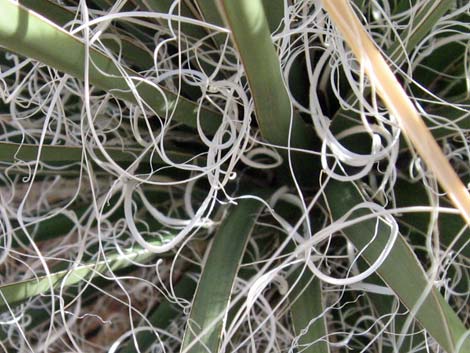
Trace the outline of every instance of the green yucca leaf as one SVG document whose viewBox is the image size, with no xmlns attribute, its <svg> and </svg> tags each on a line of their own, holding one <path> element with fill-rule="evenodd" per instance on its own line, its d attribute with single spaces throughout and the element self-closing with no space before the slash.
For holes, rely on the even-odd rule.
<svg viewBox="0 0 470 353">
<path fill-rule="evenodd" d="M 109 270 L 116 271 L 133 265 L 133 262 L 144 262 L 148 261 L 156 256 L 154 253 L 137 246 L 123 252 L 124 254 L 115 253 L 109 255 L 104 259 L 76 266 L 70 269 L 61 270 L 51 273 L 50 276 L 42 276 L 19 282 L 4 284 L 0 286 L 1 299 L 0 304 L 0 312 L 4 312 L 7 308 L 7 304 L 11 307 L 31 298 L 50 291 L 49 283 L 52 282 L 54 289 L 62 285 L 66 287 L 85 281 L 89 281 L 94 277 L 100 276 L 100 274 L 106 274 Z M 155 244 L 161 244 L 161 241 L 154 241 Z"/>
<path fill-rule="evenodd" d="M 438 218 L 439 238 L 441 246 L 445 248 L 453 244 L 452 249 L 459 252 L 464 256 L 470 258 L 470 246 L 465 246 L 470 235 L 470 233 L 467 228 L 460 236 L 459 239 L 454 238 L 466 227 L 464 220 L 458 215 L 441 213 Z M 395 193 L 398 207 L 431 206 L 426 191 L 422 185 L 418 183 L 412 183 L 403 179 L 399 179 L 396 184 Z M 431 216 L 427 213 L 404 213 L 398 220 L 402 222 L 404 226 L 412 232 L 416 232 L 420 235 L 421 244 L 429 229 L 429 222 Z M 442 207 L 450 207 L 448 200 L 443 199 L 440 201 Z M 411 237 L 411 242 L 415 244 L 420 244 L 415 237 Z"/>
<path fill-rule="evenodd" d="M 427 287 L 428 283 L 422 268 L 413 252 L 402 236 L 399 235 L 390 253 L 378 270 L 378 274 L 383 280 L 396 294 L 408 309 L 413 309 Z M 416 314 L 416 319 L 434 338 L 447 352 L 454 352 L 459 341 L 467 330 L 455 313 L 436 288 L 432 287 L 431 291 L 422 304 Z M 376 220 L 369 220 L 344 229 L 343 232 L 356 248 L 360 251 L 363 258 L 370 263 L 374 262 L 380 254 L 388 240 L 390 230 L 383 221 L 379 222 L 378 237 L 369 244 L 376 228 Z M 327 201 L 334 219 L 338 219 L 363 200 L 353 184 L 330 181 L 325 192 Z M 369 214 L 365 211 L 355 211 L 351 219 Z M 467 338 L 462 349 L 463 352 L 470 351 L 470 342 Z"/>
<path fill-rule="evenodd" d="M 152 11 L 164 13 L 168 13 L 173 2 L 172 0 L 136 0 L 140 7 Z M 207 32 L 203 29 L 199 27 L 185 23 L 181 23 L 181 32 L 185 35 L 196 39 L 200 39 L 207 36 Z M 178 14 L 178 9 L 179 9 L 181 16 L 192 18 L 195 17 L 191 10 L 188 6 L 186 2 L 182 1 L 178 5 L 175 9 L 174 14 Z"/>
<path fill-rule="evenodd" d="M 35 224 L 26 227 L 28 232 L 33 235 L 34 241 L 37 242 L 49 240 L 64 236 L 71 231 L 76 224 L 67 216 L 61 213 L 53 216 Z M 15 236 L 11 246 L 17 247 L 21 244 L 25 246 L 30 242 L 28 238 L 21 228 L 13 229 Z M 72 212 L 78 219 L 85 214 L 89 208 L 84 206 L 82 206 L 68 211 Z"/>
<path fill-rule="evenodd" d="M 93 303 L 98 296 L 102 295 L 102 291 L 107 289 L 115 283 L 114 281 L 100 276 L 95 276 L 92 283 L 88 282 L 87 287 L 83 292 L 83 288 L 75 287 L 70 287 L 64 290 L 65 295 L 61 297 L 62 304 L 65 308 L 73 301 L 75 301 L 79 292 L 82 303 L 85 307 Z M 38 307 L 40 308 L 34 307 L 28 307 L 22 314 L 29 319 L 27 323 L 24 327 L 25 330 L 40 330 L 38 327 L 51 319 L 50 307 Z M 124 275 L 130 272 L 134 269 L 132 265 L 115 271 L 115 275 Z M 0 330 L 0 342 L 4 342 L 6 338 L 4 331 Z M 19 353 L 18 350 L 10 349 L 7 344 L 8 349 L 6 351 L 9 353 Z M 59 299 L 57 299 L 54 304 L 57 309 L 60 304 Z M 52 305 L 51 300 L 48 305 Z"/>
<path fill-rule="evenodd" d="M 385 53 L 393 63 L 403 64 L 404 54 L 409 54 L 412 49 L 431 31 L 436 23 L 454 4 L 456 0 L 440 0 L 438 1 L 431 1 L 423 2 L 423 6 L 420 7 L 414 16 L 414 20 L 408 29 L 400 33 L 400 38 L 395 41 Z M 345 127 L 350 127 L 351 122 L 350 117 L 356 115 L 340 107 L 334 115 L 331 129 L 335 131 L 340 131 L 345 129 Z M 353 104 L 356 99 L 352 93 L 347 98 L 348 103 Z M 363 94 L 366 96 L 370 94 L 370 89 L 366 89 Z M 347 117 L 350 119 L 337 119 L 340 117 Z M 403 43 L 406 43 L 406 47 L 403 49 Z"/>
<path fill-rule="evenodd" d="M 239 52 L 255 103 L 256 116 L 263 136 L 272 143 L 282 146 L 287 146 L 289 137 L 289 127 L 291 116 L 293 116 L 291 142 L 295 147 L 312 147 L 314 138 L 313 133 L 304 126 L 303 122 L 292 110 L 292 106 L 285 87 L 281 73 L 279 59 L 272 42 L 268 25 L 261 0 L 250 0 L 230 1 L 218 1 L 220 10 L 232 32 L 233 41 Z"/>
<path fill-rule="evenodd" d="M 59 145 L 44 145 L 40 146 L 31 144 L 23 144 L 7 142 L 0 142 L 0 158 L 2 162 L 12 163 L 19 160 L 27 162 L 34 161 L 37 159 L 39 150 L 41 150 L 40 161 L 47 163 L 50 162 L 65 162 L 72 163 L 81 162 L 84 151 L 82 147 Z M 120 148 L 106 148 L 106 151 L 112 159 L 118 163 L 126 163 L 134 162 L 139 153 L 139 149 L 127 149 L 124 151 Z M 96 154 L 102 158 L 104 157 L 100 151 L 96 149 Z M 148 157 L 143 159 L 143 161 L 149 161 Z"/>
<path fill-rule="evenodd" d="M 78 203 L 67 210 L 67 214 L 60 213 L 46 217 L 44 214 L 41 221 L 26 225 L 27 230 L 33 238 L 35 242 L 41 242 L 58 238 L 69 234 L 77 224 L 71 218 L 72 215 L 78 219 L 85 217 L 93 210 L 92 206 Z M 164 202 L 168 199 L 168 192 L 156 189 L 156 190 L 147 190 L 146 195 L 151 203 L 160 204 Z M 15 235 L 12 242 L 12 247 L 26 246 L 30 243 L 29 239 L 20 227 L 13 228 Z M 122 218 L 124 214 L 123 207 L 119 207 L 109 217 L 110 221 L 115 222 Z M 147 219 L 148 226 L 154 229 L 160 229 L 163 225 L 152 219 Z M 114 206 L 119 196 L 115 196 L 110 199 L 109 204 Z M 134 201 L 138 207 L 142 206 L 142 200 L 138 199 Z M 139 230 L 146 230 L 140 225 L 136 225 Z M 195 194 L 201 194 L 200 190 L 195 189 Z M 104 212 L 106 213 L 108 209 L 105 207 Z"/>
<path fill-rule="evenodd" d="M 261 0 L 221 1 L 217 3 L 221 14 L 231 31 L 232 40 L 239 53 L 254 102 L 255 113 L 261 134 L 268 142 L 280 146 L 287 146 L 312 150 L 315 144 L 315 137 L 312 129 L 306 125 L 299 115 L 294 112 L 281 72 L 279 59 L 271 39 L 270 31 Z M 309 156 L 291 153 L 293 168 L 296 175 L 303 184 L 315 184 L 318 173 L 318 161 Z M 288 153 L 284 150 L 280 150 L 285 162 L 284 167 L 287 168 Z M 286 180 L 290 172 L 282 172 L 280 176 Z"/>
<path fill-rule="evenodd" d="M 114 54 L 122 56 L 126 62 L 126 63 L 134 65 L 142 69 L 147 69 L 153 66 L 153 59 L 151 53 L 140 46 L 136 44 L 135 40 L 127 34 L 119 33 L 119 44 L 115 39 L 103 38 L 101 40 Z M 49 0 L 21 0 L 19 3 L 52 21 L 56 24 L 62 27 L 76 18 L 76 14 L 73 12 Z"/>
<path fill-rule="evenodd" d="M 460 134 L 465 134 L 470 128 L 470 122 L 468 118 L 468 112 L 465 106 L 459 108 L 450 106 L 443 106 L 428 110 L 432 116 L 442 123 L 438 125 L 434 122 L 427 119 L 426 122 L 435 138 L 441 140 L 453 136 L 460 139 L 462 135 Z M 460 102 L 455 102 L 458 104 L 467 104 L 465 100 Z M 442 121 L 441 117 L 446 119 L 446 121 Z"/>
<path fill-rule="evenodd" d="M 284 14 L 284 8 L 285 2 L 278 0 L 263 0 L 263 6 L 266 18 L 268 22 L 269 28 L 271 33 L 275 32 L 281 24 Z"/>
<path fill-rule="evenodd" d="M 84 78 L 85 44 L 62 29 L 35 13 L 29 11 L 19 4 L 6 0 L 0 0 L 0 11 L 6 20 L 0 22 L 0 46 L 17 53 L 39 61 L 56 69 L 78 78 Z M 158 114 L 164 117 L 168 111 L 174 111 L 173 118 L 191 127 L 197 127 L 197 119 L 198 105 L 162 87 L 161 89 L 168 100 L 164 100 L 161 93 L 149 84 L 141 80 L 138 74 L 127 69 L 126 73 L 133 82 L 141 99 Z M 131 91 L 128 83 L 111 59 L 95 49 L 90 49 L 90 57 L 91 63 L 89 69 L 90 82 L 97 87 L 110 92 L 117 97 L 132 103 L 136 103 L 136 98 Z M 201 112 L 201 124 L 207 133 L 215 133 L 221 117 L 213 111 L 203 108 Z"/>
<path fill-rule="evenodd" d="M 156 328 L 167 328 L 179 313 L 174 303 L 172 303 L 167 300 L 163 300 L 148 316 L 148 321 Z M 185 275 L 178 282 L 175 287 L 175 295 L 179 298 L 190 300 L 193 295 L 196 288 L 196 282 L 191 278 Z M 136 335 L 136 341 L 138 344 L 139 351 L 142 353 L 148 352 L 149 348 L 155 343 L 155 334 L 150 330 L 148 331 L 138 332 Z M 129 338 L 129 342 L 118 352 L 123 353 L 137 353 L 134 340 Z"/>
<path fill-rule="evenodd" d="M 371 83 L 390 67 L 404 73 L 402 79 L 412 98 L 394 81 L 406 102 L 427 112 L 422 114 L 434 137 L 425 147 L 439 139 L 445 153 L 440 160 L 431 152 L 433 171 L 451 163 L 458 175 L 460 191 L 470 180 L 468 164 L 468 30 L 470 5 L 461 0 L 386 1 L 346 0 L 62 0 L 0 0 L 0 172 L 0 351 L 19 353 L 27 351 L 113 351 L 117 353 L 145 353 L 161 349 L 185 353 L 256 352 L 322 353 L 339 352 L 409 353 L 450 352 L 470 353 L 467 295 L 470 285 L 468 227 L 458 215 L 441 210 L 412 213 L 394 208 L 434 205 L 427 198 L 432 194 L 443 208 L 451 205 L 425 169 L 426 180 L 415 183 L 405 179 L 421 167 L 415 154 L 400 141 L 403 150 L 389 149 L 391 158 L 377 159 L 375 147 L 390 140 L 363 132 L 359 114 L 341 107 L 344 96 L 351 107 L 358 109 L 360 102 L 378 103 L 377 122 L 387 118 L 382 103 L 395 112 L 383 80 L 374 86 L 382 101 L 376 102 L 371 90 L 348 92 L 348 80 Z M 115 249 L 115 241 L 127 243 L 133 240 L 129 230 L 133 225 L 150 244 L 160 245 L 175 235 L 158 240 L 147 235 L 184 228 L 185 238 L 170 252 L 158 255 L 137 246 L 123 247 L 126 257 Z M 336 135 L 338 141 L 370 161 L 370 173 L 359 180 L 353 175 L 360 167 L 336 150 L 330 137 L 315 136 L 312 122 L 337 134 L 357 125 L 350 135 Z M 396 222 L 400 231 L 390 253 L 375 273 L 347 286 L 340 279 L 368 270 L 381 253 Z M 330 166 L 339 158 L 346 182 L 330 181 L 320 189 L 320 155 Z M 304 251 L 301 238 L 314 242 L 310 254 L 332 281 L 323 282 L 308 269 L 296 251 Z M 86 77 L 91 89 L 91 109 L 104 112 L 92 123 L 84 119 L 83 82 Z M 387 215 L 375 215 L 370 203 L 350 214 L 351 209 L 364 202 L 378 200 Z M 168 163 L 149 135 L 162 137 L 166 155 L 179 166 Z M 171 256 L 172 277 L 167 277 L 167 267 L 152 266 L 162 256 Z M 277 169 L 264 165 L 273 158 L 271 144 L 285 162 Z M 133 189 L 116 165 L 139 178 L 138 190 Z M 87 11 L 90 19 L 104 21 L 76 33 Z M 176 296 L 153 297 L 162 285 L 174 287 Z M 387 57 L 379 63 L 356 48 L 360 42 L 378 57 Z M 108 19 L 111 11 L 128 12 L 125 19 Z M 172 15 L 200 21 L 197 25 L 165 16 Z M 91 124 L 103 143 L 104 151 L 89 131 Z M 382 121 L 389 133 L 398 138 L 397 129 Z M 353 225 L 343 223 L 350 220 L 361 216 L 367 219 Z M 171 118 L 170 129 L 161 129 L 161 122 Z M 141 103 L 148 119 L 138 119 Z M 268 277 L 270 269 L 281 271 L 276 278 Z M 37 263 L 46 260 L 50 275 Z M 374 194 L 382 180 L 387 189 Z M 362 57 L 370 64 L 357 70 Z M 258 198 L 242 197 L 247 189 Z M 248 131 L 239 126 L 252 119 Z M 331 121 L 312 114 L 322 111 Z M 314 236 L 332 236 L 319 243 Z M 44 111 L 57 112 L 44 120 Z M 208 141 L 200 134 L 198 118 Z M 86 35 L 97 39 L 86 45 Z M 265 288 L 256 286 L 261 275 Z M 57 86 L 52 79 L 67 79 Z M 283 295 L 286 280 L 290 294 Z M 233 197 L 237 204 L 224 206 Z M 295 232 L 292 243 L 285 237 Z M 100 234 L 100 253 L 95 235 Z"/>
<path fill-rule="evenodd" d="M 322 298 L 322 294 L 321 281 L 316 277 L 307 269 L 302 273 L 301 269 L 296 269 L 289 278 L 289 284 L 293 285 L 300 276 L 300 278 L 297 284 L 290 293 L 289 297 L 291 304 L 291 313 L 292 321 L 295 333 L 299 338 L 296 345 L 299 352 L 310 353 L 330 353 L 325 318 L 322 314 L 324 313 L 324 305 Z"/>
<path fill-rule="evenodd" d="M 413 49 L 432 29 L 439 20 L 451 7 L 455 5 L 455 0 L 441 0 L 437 1 L 431 1 L 423 2 L 423 4 L 413 17 L 413 21 L 407 29 L 400 34 L 400 38 L 401 42 L 397 40 L 392 45 L 387 52 L 391 60 L 399 63 L 403 61 L 404 55 L 410 53 Z M 402 43 L 405 43 L 405 48 L 402 47 Z"/>
<path fill-rule="evenodd" d="M 412 348 L 416 349 L 424 343 L 426 333 L 417 321 L 413 320 L 408 328 L 407 332 L 402 332 L 405 328 L 404 326 L 408 318 L 407 310 L 404 305 L 400 303 L 399 297 L 385 293 L 380 294 L 373 292 L 366 292 L 365 295 L 367 299 L 366 304 L 371 311 L 379 318 L 383 325 L 377 325 L 377 330 L 384 330 L 385 338 L 393 342 L 397 347 L 400 342 L 401 344 L 398 351 L 411 351 Z M 377 274 L 373 274 L 364 281 L 367 285 L 374 285 L 379 287 L 385 287 L 387 286 Z M 380 342 L 382 348 L 384 353 L 389 353 L 394 352 L 394 348 L 384 342 Z M 367 270 L 368 266 L 364 259 L 359 259 L 357 265 L 361 272 Z M 390 328 L 396 333 L 401 334 L 389 334 Z M 424 353 L 423 348 L 416 351 Z M 391 316 L 390 313 L 397 313 L 397 315 Z"/>
<path fill-rule="evenodd" d="M 44 145 L 40 146 L 31 144 L 23 144 L 7 142 L 0 142 L 0 161 L 10 163 L 20 160 L 26 162 L 36 161 L 38 156 L 38 152 L 41 151 L 39 161 L 46 163 L 63 163 L 68 164 L 81 162 L 84 151 L 82 147 L 61 145 Z M 106 147 L 105 151 L 114 162 L 123 165 L 129 165 L 137 160 L 136 159 L 143 151 L 136 148 L 128 148 L 124 149 L 116 147 Z M 168 157 L 176 162 L 189 161 L 193 156 L 189 153 L 167 152 Z M 101 150 L 97 148 L 92 151 L 100 160 L 107 161 Z M 152 155 L 152 162 L 156 164 L 161 164 L 164 162 L 156 155 Z M 150 154 L 146 153 L 140 160 L 142 162 L 150 162 Z"/>
<path fill-rule="evenodd" d="M 40 0 L 36 1 L 32 0 L 19 0 L 18 2 L 25 7 L 34 11 L 47 18 L 55 23 L 60 26 L 64 26 L 75 18 L 75 14 L 56 3 L 50 0 Z"/>
<path fill-rule="evenodd" d="M 232 289 L 242 260 L 245 248 L 262 205 L 259 201 L 251 199 L 238 201 L 238 205 L 232 208 L 218 230 L 211 245 L 207 259 L 203 266 L 202 273 L 193 302 L 181 348 L 181 352 L 190 353 L 202 352 L 207 350 L 213 352 L 218 352 L 229 306 Z"/>
<path fill-rule="evenodd" d="M 198 9 L 199 9 L 201 13 L 200 14 L 204 21 L 220 26 L 224 26 L 225 25 L 218 11 L 216 2 L 215 1 L 207 0 L 196 0 Z"/>
<path fill-rule="evenodd" d="M 274 32 L 280 24 L 281 21 L 284 14 L 284 2 L 279 0 L 263 0 L 263 6 L 269 26 L 270 32 Z M 201 12 L 202 18 L 209 23 L 216 24 L 220 26 L 224 26 L 224 22 L 220 15 L 215 2 L 211 0 L 196 0 L 196 1 Z"/>
<path fill-rule="evenodd" d="M 402 333 L 408 315 L 405 314 L 407 309 L 402 306 L 399 309 L 399 314 L 394 317 L 391 323 L 387 322 L 390 320 L 390 313 L 396 312 L 398 304 L 395 297 L 387 295 L 381 295 L 373 293 L 368 293 L 367 295 L 370 300 L 377 315 L 381 317 L 384 324 L 388 323 L 389 327 L 393 327 L 394 331 Z M 425 333 L 416 321 L 411 323 L 411 324 L 407 331 L 408 332 L 403 332 L 404 338 L 398 335 L 389 337 L 389 339 L 394 341 L 394 344 L 398 346 L 399 341 L 400 342 L 399 351 L 412 351 L 425 353 L 426 350 Z M 394 352 L 393 348 L 387 346 L 383 348 L 383 353 L 389 353 Z M 380 281 L 376 284 L 383 285 Z"/>
</svg>

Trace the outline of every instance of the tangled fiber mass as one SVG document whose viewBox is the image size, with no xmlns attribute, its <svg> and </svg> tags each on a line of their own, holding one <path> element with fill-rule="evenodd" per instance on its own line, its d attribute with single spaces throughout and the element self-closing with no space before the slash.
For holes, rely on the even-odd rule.
<svg viewBox="0 0 470 353">
<path fill-rule="evenodd" d="M 396 119 L 376 94 L 376 87 L 319 0 L 168 1 L 146 0 L 88 1 L 59 0 L 23 1 L 1 0 L 0 13 L 20 14 L 13 35 L 0 24 L 0 347 L 6 352 L 439 352 L 469 352 L 469 230 Z M 464 185 L 470 181 L 468 133 L 470 81 L 469 69 L 470 5 L 467 1 L 373 1 L 350 1 L 350 5 L 391 68 Z M 198 320 L 212 309 L 218 310 L 210 319 Z M 13 14 L 0 21 L 15 21 Z"/>
</svg>

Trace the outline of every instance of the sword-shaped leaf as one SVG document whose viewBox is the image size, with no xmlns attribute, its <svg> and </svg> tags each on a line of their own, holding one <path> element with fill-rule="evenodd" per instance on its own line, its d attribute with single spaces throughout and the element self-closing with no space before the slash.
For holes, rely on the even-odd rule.
<svg viewBox="0 0 470 353">
<path fill-rule="evenodd" d="M 409 310 L 414 309 L 428 286 L 428 280 L 419 262 L 410 247 L 402 236 L 398 235 L 391 251 L 377 272 L 382 279 L 395 293 Z M 466 332 L 466 328 L 455 313 L 436 288 L 432 287 L 416 313 L 416 319 L 434 338 L 447 352 L 454 352 L 459 341 Z M 343 232 L 352 244 L 361 252 L 361 256 L 369 263 L 375 262 L 385 247 L 389 237 L 390 229 L 381 219 L 377 227 L 375 218 L 344 228 Z M 357 205 L 363 201 L 359 193 L 351 183 L 342 183 L 334 181 L 329 181 L 325 193 L 333 219 L 337 220 Z M 367 215 L 369 211 L 363 210 L 353 212 L 350 219 Z M 470 339 L 464 342 L 461 352 L 470 351 Z M 371 242 L 371 237 L 378 227 L 377 238 Z"/>
<path fill-rule="evenodd" d="M 20 4 L 7 0 L 0 0 L 0 12 L 4 20 L 0 21 L 0 46 L 29 58 L 34 59 L 79 79 L 84 77 L 85 69 L 84 63 L 86 50 L 85 43 L 38 14 L 28 10 Z M 197 126 L 198 104 L 176 94 L 163 87 L 157 89 L 132 70 L 122 68 L 125 72 L 127 79 L 112 60 L 98 50 L 89 48 L 90 59 L 89 72 L 90 83 L 101 89 L 109 92 L 119 98 L 135 104 L 138 100 L 131 90 L 133 84 L 142 103 L 164 118 L 174 110 L 173 118 L 177 121 L 185 124 L 193 128 Z M 202 107 L 200 114 L 201 124 L 207 133 L 213 133 L 217 130 L 220 120 L 220 114 Z"/>
<path fill-rule="evenodd" d="M 232 289 L 241 263 L 246 245 L 262 206 L 258 200 L 246 199 L 240 201 L 230 212 L 224 220 L 216 234 L 213 242 L 210 248 L 206 263 L 204 264 L 187 324 L 180 352 L 190 353 L 203 352 L 218 352 L 229 307 Z"/>
<path fill-rule="evenodd" d="M 80 265 L 70 269 L 61 270 L 53 272 L 48 276 L 42 276 L 18 282 L 5 284 L 0 286 L 1 301 L 0 302 L 0 312 L 4 312 L 7 308 L 7 302 L 9 307 L 19 304 L 24 301 L 50 291 L 49 283 L 52 283 L 55 289 L 60 286 L 70 286 L 78 283 L 82 281 L 88 281 L 101 273 L 105 274 L 109 270 L 116 271 L 131 266 L 136 262 L 144 262 L 154 258 L 156 254 L 146 249 L 137 246 L 124 252 L 123 254 L 115 253 L 108 255 L 105 259 Z M 160 244 L 162 241 L 154 242 Z"/>
</svg>

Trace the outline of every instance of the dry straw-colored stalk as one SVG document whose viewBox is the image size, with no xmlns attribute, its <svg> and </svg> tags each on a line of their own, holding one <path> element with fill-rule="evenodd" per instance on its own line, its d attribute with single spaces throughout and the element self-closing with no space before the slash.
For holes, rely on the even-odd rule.
<svg viewBox="0 0 470 353">
<path fill-rule="evenodd" d="M 383 57 L 367 33 L 351 6 L 348 0 L 322 0 L 323 6 L 349 46 L 361 64 L 380 97 L 390 112 L 398 121 L 402 129 L 428 167 L 434 174 L 436 178 L 464 219 L 470 226 L 470 194 L 454 170 L 418 113 L 415 107 L 393 73 Z"/>
</svg>

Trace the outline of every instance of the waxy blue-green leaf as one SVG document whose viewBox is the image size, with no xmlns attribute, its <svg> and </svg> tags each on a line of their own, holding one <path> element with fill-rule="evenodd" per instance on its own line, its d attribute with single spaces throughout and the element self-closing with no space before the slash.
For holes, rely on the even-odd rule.
<svg viewBox="0 0 470 353">
<path fill-rule="evenodd" d="M 169 11 L 174 2 L 175 1 L 169 0 L 136 0 L 140 7 L 152 11 L 163 13 L 169 13 Z M 200 39 L 205 37 L 208 33 L 201 27 L 186 23 L 181 23 L 181 33 L 186 36 L 191 37 L 195 39 Z M 184 17 L 193 18 L 195 17 L 187 3 L 182 0 L 176 7 L 173 13 L 175 14 L 179 14 Z M 177 23 L 174 23 L 174 29 L 177 30 Z"/>
<path fill-rule="evenodd" d="M 395 191 L 397 207 L 430 206 L 430 200 L 425 188 L 418 182 L 413 183 L 407 180 L 402 179 L 398 179 L 396 185 Z M 447 247 L 455 241 L 455 237 L 465 226 L 465 222 L 456 214 L 451 214 L 441 213 L 438 218 L 439 234 L 440 241 L 443 247 Z M 410 230 L 415 230 L 422 234 L 427 234 L 430 218 L 429 213 L 408 213 L 404 212 L 398 220 L 409 226 Z M 455 242 L 453 249 L 456 250 L 464 246 L 467 241 L 470 234 L 467 230 L 463 236 L 461 236 L 459 240 Z M 442 198 L 440 201 L 440 206 L 445 207 L 451 207 L 449 200 Z M 470 250 L 468 246 L 463 248 L 462 254 L 470 258 Z"/>
</svg>

